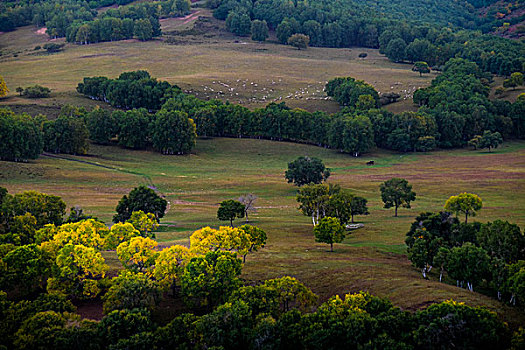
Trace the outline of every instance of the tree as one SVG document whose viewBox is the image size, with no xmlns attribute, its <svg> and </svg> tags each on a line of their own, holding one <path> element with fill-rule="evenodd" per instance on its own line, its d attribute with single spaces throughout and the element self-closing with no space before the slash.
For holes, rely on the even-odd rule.
<svg viewBox="0 0 525 350">
<path fill-rule="evenodd" d="M 37 232 L 38 241 L 43 242 L 41 247 L 46 247 L 49 251 L 56 252 L 68 244 L 80 245 L 100 250 L 107 247 L 108 243 L 106 240 L 109 234 L 109 229 L 102 223 L 93 219 L 89 219 L 80 222 L 64 224 L 58 227 L 48 225 Z"/>
<path fill-rule="evenodd" d="M 115 137 L 118 131 L 118 124 L 113 114 L 108 111 L 96 106 L 93 110 L 86 115 L 86 124 L 89 131 L 89 136 L 90 140 L 96 143 L 103 144 L 108 144 L 113 137 Z"/>
<path fill-rule="evenodd" d="M 310 183 L 319 184 L 327 180 L 330 175 L 330 169 L 326 168 L 321 159 L 312 157 L 312 158 L 306 156 L 297 158 L 295 161 L 288 163 L 288 169 L 285 173 L 285 177 L 289 183 L 294 183 L 298 186 L 302 186 Z"/>
<path fill-rule="evenodd" d="M 350 204 L 351 212 L 351 222 L 354 223 L 354 215 L 368 215 L 369 213 L 367 206 L 367 199 L 358 196 L 354 196 L 351 200 Z"/>
<path fill-rule="evenodd" d="M 210 251 L 228 251 L 237 253 L 240 256 L 245 256 L 248 252 L 251 245 L 250 237 L 243 229 L 224 226 L 221 226 L 218 230 L 206 227 L 196 231 L 190 236 L 190 251 L 197 254 L 204 254 Z"/>
<path fill-rule="evenodd" d="M 250 222 L 249 221 L 248 216 L 250 211 L 251 212 L 256 213 L 255 202 L 257 200 L 257 196 L 251 193 L 239 197 L 238 201 L 244 205 L 245 207 L 245 211 L 246 223 Z"/>
<path fill-rule="evenodd" d="M 229 31 L 238 36 L 246 36 L 250 34 L 251 26 L 251 21 L 249 16 L 246 12 L 242 11 L 231 11 L 228 15 L 226 19 L 226 27 Z"/>
<path fill-rule="evenodd" d="M 53 277 L 48 279 L 47 291 L 59 291 L 80 298 L 94 298 L 99 294 L 100 290 L 97 281 L 105 276 L 105 272 L 110 268 L 105 264 L 104 258 L 93 248 L 86 247 L 82 245 L 76 245 L 69 243 L 62 248 L 58 253 L 56 259 L 56 269 Z"/>
<path fill-rule="evenodd" d="M 451 249 L 448 256 L 447 269 L 450 277 L 457 280 L 459 285 L 462 287 L 466 281 L 466 287 L 472 292 L 474 284 L 478 284 L 481 280 L 487 276 L 490 270 L 490 258 L 487 253 L 483 248 L 477 247 L 471 243 L 465 243 L 460 247 L 455 247 Z"/>
<path fill-rule="evenodd" d="M 61 225 L 66 209 L 66 204 L 60 197 L 34 191 L 24 191 L 26 192 L 19 193 L 13 196 L 11 203 L 11 205 L 14 215 L 24 215 L 25 213 L 29 213 L 35 217 L 37 221 L 37 228 L 40 228 L 47 224 L 51 223 L 57 225 Z"/>
<path fill-rule="evenodd" d="M 477 234 L 477 240 L 480 246 L 485 249 L 492 258 L 502 259 L 504 262 L 509 264 L 516 263 L 520 260 L 525 260 L 525 237 L 522 233 L 518 225 L 512 224 L 506 221 L 496 220 L 497 221 L 485 223 L 481 225 L 481 228 Z"/>
<path fill-rule="evenodd" d="M 299 50 L 307 48 L 309 43 L 310 39 L 307 35 L 301 34 L 292 34 L 287 40 L 288 44 L 295 47 Z"/>
<path fill-rule="evenodd" d="M 276 290 L 278 293 L 278 298 L 282 313 L 288 312 L 293 306 L 298 306 L 301 310 L 306 311 L 313 306 L 314 306 L 318 298 L 309 288 L 295 278 L 289 276 L 285 276 L 281 278 L 272 279 L 264 281 L 264 286 Z"/>
<path fill-rule="evenodd" d="M 314 234 L 316 238 L 316 242 L 326 243 L 330 244 L 331 252 L 333 252 L 333 243 L 339 243 L 343 241 L 345 237 L 345 229 L 340 223 L 339 219 L 331 217 L 323 217 L 319 222 L 319 224 L 314 227 Z"/>
<path fill-rule="evenodd" d="M 253 252 L 257 251 L 265 246 L 267 238 L 266 232 L 259 228 L 254 226 L 248 225 L 244 225 L 238 228 L 243 231 L 247 234 L 249 242 L 249 247 L 243 256 L 243 262 L 245 262 L 245 259 L 248 252 Z"/>
<path fill-rule="evenodd" d="M 43 135 L 38 118 L 33 118 L 27 114 L 18 115 L 6 108 L 0 108 L 0 137 L 3 141 L 0 145 L 0 159 L 11 161 L 26 161 L 29 159 L 36 159 L 42 153 L 43 147 Z"/>
<path fill-rule="evenodd" d="M 154 266 L 156 257 L 158 253 L 153 249 L 157 247 L 158 243 L 152 239 L 138 236 L 140 237 L 132 237 L 129 241 L 125 241 L 117 247 L 117 255 L 123 266 L 128 269 L 135 272 L 150 272 L 151 267 Z"/>
<path fill-rule="evenodd" d="M 185 112 L 161 109 L 157 114 L 152 126 L 151 135 L 153 146 L 154 148 L 164 154 L 180 154 L 189 153 L 195 145 L 196 136 L 196 126 L 192 119 L 189 118 Z"/>
<path fill-rule="evenodd" d="M 129 240 L 134 237 L 143 236 L 141 232 L 134 227 L 134 225 L 128 222 L 124 223 L 119 222 L 112 225 L 109 233 L 105 238 L 106 243 L 105 244 L 105 249 L 116 249 L 120 244 Z"/>
<path fill-rule="evenodd" d="M 153 28 L 149 19 L 139 19 L 135 21 L 134 26 L 134 34 L 138 39 L 142 41 L 146 41 L 152 39 L 153 37 Z"/>
<path fill-rule="evenodd" d="M 7 96 L 9 89 L 7 88 L 7 84 L 6 84 L 4 79 L 1 75 L 0 78 L 0 98 Z"/>
<path fill-rule="evenodd" d="M 509 79 L 504 80 L 503 85 L 505 88 L 509 88 L 509 87 L 513 88 L 514 91 L 515 87 L 523 85 L 524 81 L 523 73 L 519 72 L 514 72 L 516 73 L 512 73 Z"/>
<path fill-rule="evenodd" d="M 160 301 L 161 294 L 161 290 L 155 281 L 151 280 L 148 275 L 141 273 L 136 273 L 124 270 L 120 272 L 119 276 L 112 279 L 112 284 L 108 291 L 103 297 L 104 303 L 103 305 L 104 311 L 107 314 L 115 310 L 131 310 L 137 308 L 144 308 L 152 310 L 156 304 Z"/>
<path fill-rule="evenodd" d="M 238 276 L 241 274 L 242 264 L 241 260 L 232 253 L 226 252 L 216 251 L 214 252 L 209 252 L 204 256 L 193 257 L 187 265 L 181 279 L 182 291 L 185 296 L 190 300 L 199 300 L 201 305 L 206 306 L 210 308 L 227 300 L 232 292 L 240 286 L 241 282 Z"/>
<path fill-rule="evenodd" d="M 148 237 L 155 238 L 155 235 L 151 232 L 157 229 L 159 225 L 156 219 L 155 214 L 151 213 L 147 213 L 147 215 L 144 211 L 140 210 L 138 211 L 134 211 L 131 216 L 126 222 L 132 224 L 134 228 L 135 228 L 140 232 L 143 237 Z"/>
<path fill-rule="evenodd" d="M 305 215 L 312 217 L 312 222 L 314 226 L 318 224 L 320 218 L 324 217 L 326 213 L 326 207 L 327 203 L 330 198 L 330 187 L 325 184 L 315 184 L 311 183 L 300 188 L 296 197 L 296 199 L 300 204 L 299 208 L 303 213 Z"/>
<path fill-rule="evenodd" d="M 484 130 L 483 134 L 479 140 L 479 148 L 488 148 L 490 153 L 492 147 L 493 148 L 497 148 L 499 144 L 501 144 L 503 141 L 501 134 L 497 132 L 492 133 L 492 132 L 488 130 Z"/>
<path fill-rule="evenodd" d="M 217 212 L 217 216 L 219 220 L 230 221 L 230 226 L 233 227 L 233 220 L 237 218 L 243 218 L 245 214 L 245 206 L 238 201 L 232 200 L 226 200 L 221 202 Z"/>
<path fill-rule="evenodd" d="M 400 207 L 411 208 L 410 203 L 416 199 L 416 193 L 412 191 L 412 185 L 409 184 L 407 180 L 399 178 L 393 178 L 387 181 L 386 181 L 380 185 L 381 196 L 384 203 L 384 208 L 388 208 L 395 207 L 395 217 L 397 217 L 398 208 Z"/>
<path fill-rule="evenodd" d="M 457 214 L 456 216 L 460 213 L 465 213 L 465 223 L 468 223 L 468 216 L 476 216 L 476 212 L 482 208 L 482 200 L 478 195 L 464 192 L 456 196 L 452 196 L 445 202 L 444 209 L 449 212 Z"/>
<path fill-rule="evenodd" d="M 268 26 L 265 20 L 262 21 L 258 20 L 254 20 L 251 24 L 251 36 L 252 40 L 261 42 L 265 41 L 268 37 Z"/>
<path fill-rule="evenodd" d="M 421 77 L 423 73 L 430 73 L 430 68 L 427 63 L 422 61 L 417 61 L 419 62 L 415 62 L 413 67 L 412 70 L 412 71 L 419 72 L 419 73 Z"/>
<path fill-rule="evenodd" d="M 385 50 L 385 54 L 387 57 L 395 62 L 402 62 L 405 57 L 406 44 L 404 40 L 400 38 L 397 38 L 390 40 L 387 45 Z"/>
<path fill-rule="evenodd" d="M 342 225 L 346 225 L 352 216 L 351 211 L 351 202 L 354 196 L 349 190 L 345 189 L 341 189 L 337 185 L 329 187 L 328 192 L 328 199 L 323 210 L 322 217 L 328 216 L 337 218 Z M 322 191 L 319 195 L 323 196 Z"/>
<path fill-rule="evenodd" d="M 160 286 L 165 290 L 171 290 L 173 295 L 175 296 L 177 287 L 180 287 L 180 280 L 184 271 L 185 267 L 193 255 L 188 248 L 180 245 L 174 245 L 160 251 L 155 261 L 155 265 L 153 273 L 153 276 Z"/>
<path fill-rule="evenodd" d="M 152 189 L 142 185 L 135 188 L 130 192 L 128 196 L 124 195 L 117 205 L 116 210 L 117 214 L 114 215 L 113 222 L 124 222 L 130 218 L 133 212 L 138 211 L 142 211 L 146 213 L 153 213 L 158 220 L 164 216 L 167 205 L 167 201 L 161 197 Z"/>
<path fill-rule="evenodd" d="M 16 289 L 23 297 L 43 288 L 50 271 L 52 263 L 47 254 L 35 244 L 30 244 L 17 247 L 7 253 L 0 261 L 0 288 L 6 291 Z"/>
</svg>

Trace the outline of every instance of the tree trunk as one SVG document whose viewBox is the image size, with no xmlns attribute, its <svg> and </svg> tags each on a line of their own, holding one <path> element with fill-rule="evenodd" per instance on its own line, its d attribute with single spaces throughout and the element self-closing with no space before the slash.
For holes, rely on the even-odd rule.
<svg viewBox="0 0 525 350">
<path fill-rule="evenodd" d="M 249 222 L 248 215 L 248 211 L 245 211 L 245 213 L 246 221 L 244 222 L 248 223 Z"/>
<path fill-rule="evenodd" d="M 469 223 L 468 222 L 468 212 L 466 212 L 465 215 L 465 224 Z"/>
<path fill-rule="evenodd" d="M 230 219 L 230 223 L 232 228 L 233 228 L 233 219 Z"/>
<path fill-rule="evenodd" d="M 395 209 L 395 215 L 393 216 L 397 217 L 398 215 L 397 216 L 398 211 L 398 207 L 396 204 Z"/>
<path fill-rule="evenodd" d="M 354 221 L 354 214 L 351 214 L 351 222 L 353 225 Z"/>
<path fill-rule="evenodd" d="M 330 243 L 331 249 L 330 251 L 333 252 L 333 243 Z"/>
</svg>

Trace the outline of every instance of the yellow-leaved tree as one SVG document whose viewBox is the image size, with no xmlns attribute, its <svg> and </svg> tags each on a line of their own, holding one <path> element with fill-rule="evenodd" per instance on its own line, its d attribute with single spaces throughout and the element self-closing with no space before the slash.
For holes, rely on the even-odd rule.
<svg viewBox="0 0 525 350">
<path fill-rule="evenodd" d="M 75 297 L 84 299 L 96 297 L 100 291 L 97 281 L 105 277 L 105 273 L 109 268 L 105 262 L 104 258 L 94 248 L 69 243 L 59 250 L 56 259 L 56 269 L 53 277 L 49 278 L 47 288 L 49 292 L 56 291 L 62 292 Z"/>
<path fill-rule="evenodd" d="M 134 237 L 141 236 L 140 232 L 132 224 L 128 222 L 124 223 L 118 223 L 114 224 L 106 237 L 106 243 L 105 245 L 107 249 L 114 249 L 124 242 L 129 240 Z"/>
<path fill-rule="evenodd" d="M 158 243 L 152 239 L 138 236 L 140 237 L 132 237 L 131 240 L 121 243 L 117 248 L 117 255 L 124 267 L 132 271 L 139 272 L 150 273 L 150 268 L 155 264 L 155 260 L 158 253 L 153 249 L 157 247 Z"/>
<path fill-rule="evenodd" d="M 165 291 L 171 289 L 174 296 L 177 289 L 180 285 L 180 279 L 184 271 L 184 269 L 187 264 L 194 255 L 188 248 L 180 245 L 175 245 L 161 250 L 155 260 L 155 265 L 153 273 L 154 278 Z"/>
<path fill-rule="evenodd" d="M 209 227 L 205 227 L 194 232 L 190 237 L 190 248 L 193 253 L 200 254 L 205 254 L 211 251 L 226 251 L 235 252 L 240 256 L 244 256 L 249 250 L 251 245 L 249 235 L 243 230 L 226 226 L 222 226 L 217 230 Z"/>
<path fill-rule="evenodd" d="M 158 223 L 154 213 L 146 213 L 141 210 L 138 211 L 134 211 L 131 216 L 126 222 L 131 224 L 138 230 L 139 230 L 142 236 L 147 237 L 155 238 L 151 232 L 158 228 Z"/>
<path fill-rule="evenodd" d="M 41 245 L 42 248 L 47 251 L 56 254 L 61 248 L 70 243 L 76 245 L 81 245 L 99 250 L 103 249 L 106 244 L 105 238 L 109 235 L 109 230 L 106 225 L 93 219 L 89 219 L 73 223 L 65 224 L 58 227 L 49 226 L 45 226 L 43 230 L 39 230 L 37 234 L 37 238 L 44 241 Z"/>
<path fill-rule="evenodd" d="M 0 98 L 5 97 L 9 91 L 8 87 L 7 89 L 7 84 L 6 84 L 4 79 L 1 75 L 0 77 Z"/>
</svg>

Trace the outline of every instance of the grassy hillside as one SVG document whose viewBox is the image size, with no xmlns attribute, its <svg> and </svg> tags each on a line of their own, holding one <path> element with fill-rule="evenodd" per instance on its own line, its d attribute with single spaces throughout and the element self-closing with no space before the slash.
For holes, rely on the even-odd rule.
<svg viewBox="0 0 525 350">
<path fill-rule="evenodd" d="M 381 92 L 397 92 L 410 99 L 416 88 L 427 86 L 436 75 L 432 74 L 421 77 L 411 70 L 410 65 L 392 63 L 376 50 L 359 48 L 347 49 L 312 48 L 300 50 L 273 42 L 257 43 L 248 38 L 235 37 L 223 30 L 224 22 L 212 19 L 208 10 L 200 9 L 188 18 L 162 20 L 164 36 L 160 39 L 146 42 L 132 41 L 108 42 L 83 46 L 68 44 L 63 52 L 52 54 L 35 51 L 33 47 L 47 43 L 47 36 L 36 32 L 35 27 L 25 27 L 12 32 L 0 34 L 0 72 L 11 91 L 7 99 L 0 100 L 0 105 L 30 104 L 35 103 L 47 105 L 70 103 L 93 107 L 95 102 L 82 98 L 74 90 L 84 76 L 102 76 L 115 77 L 124 71 L 147 69 L 154 77 L 174 83 L 202 98 L 218 98 L 249 106 L 264 106 L 272 101 L 285 101 L 288 105 L 312 110 L 338 111 L 338 105 L 331 101 L 327 101 L 323 89 L 327 81 L 336 76 L 350 76 L 367 81 Z M 53 89 L 50 99 L 33 100 L 17 97 L 15 87 L 39 84 Z M 364 59 L 358 58 L 363 51 L 369 55 Z M 402 109 L 411 108 L 411 102 L 404 104 Z"/>
<path fill-rule="evenodd" d="M 260 140 L 217 138 L 198 141 L 193 154 L 185 156 L 165 156 L 145 151 L 130 151 L 115 147 L 92 146 L 89 157 L 66 156 L 62 159 L 44 156 L 33 162 L 22 164 L 0 162 L 0 177 L 11 193 L 32 189 L 62 196 L 69 206 L 80 205 L 89 213 L 109 222 L 119 199 L 140 183 L 155 186 L 171 203 L 158 238 L 162 245 L 189 243 L 188 237 L 195 230 L 207 224 L 216 227 L 222 224 L 216 217 L 218 202 L 251 192 L 259 197 L 256 204 L 258 211 L 251 222 L 269 232 L 268 244 L 261 252 L 248 256 L 243 276 L 248 282 L 291 274 L 302 280 L 325 300 L 332 294 L 363 290 L 388 298 L 401 307 L 411 309 L 451 298 L 477 305 L 482 304 L 499 311 L 504 318 L 516 322 L 522 321 L 523 314 L 491 298 L 437 282 L 434 275 L 429 282 L 421 278 L 420 272 L 411 266 L 405 255 L 404 234 L 419 211 L 439 211 L 448 197 L 463 191 L 478 193 L 485 203 L 477 219 L 483 222 L 500 218 L 525 226 L 525 142 L 507 143 L 493 153 L 464 150 L 433 152 L 428 154 L 406 155 L 381 151 L 369 154 L 364 158 L 354 158 L 334 151 L 307 145 Z M 366 225 L 346 238 L 343 244 L 335 245 L 335 253 L 330 253 L 328 245 L 315 243 L 310 219 L 299 213 L 295 199 L 296 188 L 285 181 L 283 175 L 288 162 L 302 155 L 321 157 L 333 172 L 330 182 L 339 184 L 368 199 L 371 207 L 369 216 L 357 218 Z M 407 178 L 413 185 L 418 197 L 411 210 L 401 209 L 399 218 L 393 218 L 393 210 L 382 209 L 378 184 L 394 176 Z M 118 268 L 118 262 L 109 254 L 114 269 Z M 375 166 L 365 166 L 366 160 L 375 160 Z"/>
</svg>

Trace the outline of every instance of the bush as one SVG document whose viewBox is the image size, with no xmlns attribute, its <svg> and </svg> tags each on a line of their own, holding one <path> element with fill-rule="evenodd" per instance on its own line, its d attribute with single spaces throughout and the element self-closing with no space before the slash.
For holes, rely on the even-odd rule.
<svg viewBox="0 0 525 350">
<path fill-rule="evenodd" d="M 61 51 L 65 44 L 48 43 L 43 46 L 43 47 L 48 53 L 52 53 Z"/>
<path fill-rule="evenodd" d="M 25 88 L 22 92 L 22 96 L 25 96 L 29 98 L 48 98 L 50 95 L 51 91 L 49 88 L 39 85 L 36 85 Z"/>
</svg>

